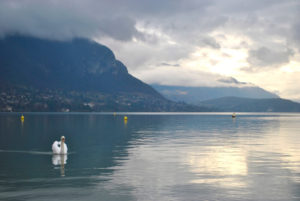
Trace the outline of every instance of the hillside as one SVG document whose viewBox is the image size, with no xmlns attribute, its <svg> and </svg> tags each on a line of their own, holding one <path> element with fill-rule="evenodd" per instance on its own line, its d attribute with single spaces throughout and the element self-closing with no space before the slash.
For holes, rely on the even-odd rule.
<svg viewBox="0 0 300 201">
<path fill-rule="evenodd" d="M 41 88 L 56 89 L 95 91 L 113 93 L 124 92 L 150 94 L 155 97 L 160 98 L 162 96 L 151 87 L 132 76 L 128 73 L 126 67 L 119 61 L 115 57 L 112 51 L 106 47 L 95 42 L 84 39 L 76 39 L 66 42 L 45 40 L 36 38 L 20 36 L 14 36 L 0 40 L 0 78 L 1 82 L 12 84 L 29 86 Z"/>
<path fill-rule="evenodd" d="M 263 99 L 252 99 L 248 98 L 230 97 L 225 97 L 221 98 L 204 101 L 202 101 L 199 105 L 206 107 L 214 108 L 213 110 L 217 111 L 236 112 L 300 112 L 300 104 L 289 100 L 279 98 Z"/>
<path fill-rule="evenodd" d="M 204 108 L 173 102 L 166 99 L 150 86 L 146 84 L 129 74 L 124 64 L 116 59 L 112 51 L 108 48 L 95 42 L 85 39 L 75 39 L 71 41 L 55 41 L 23 36 L 12 36 L 0 39 L 0 111 L 196 111 L 201 111 L 206 109 Z"/>
</svg>

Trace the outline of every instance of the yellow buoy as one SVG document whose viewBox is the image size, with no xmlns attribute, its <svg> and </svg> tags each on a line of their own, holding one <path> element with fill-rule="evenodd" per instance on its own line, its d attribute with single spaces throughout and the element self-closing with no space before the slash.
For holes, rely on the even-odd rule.
<svg viewBox="0 0 300 201">
<path fill-rule="evenodd" d="M 24 121 L 24 117 L 25 116 L 21 115 L 21 120 Z"/>
<path fill-rule="evenodd" d="M 127 126 L 127 121 L 128 123 L 127 119 L 128 120 L 127 116 L 124 116 L 124 125 Z"/>
</svg>

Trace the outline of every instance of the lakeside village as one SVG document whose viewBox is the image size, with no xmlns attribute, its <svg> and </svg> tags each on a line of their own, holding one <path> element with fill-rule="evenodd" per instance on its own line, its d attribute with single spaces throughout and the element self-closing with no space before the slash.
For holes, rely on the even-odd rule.
<svg viewBox="0 0 300 201">
<path fill-rule="evenodd" d="M 124 95 L 109 95 L 97 92 L 84 92 L 72 91 L 68 92 L 60 90 L 53 90 L 49 89 L 45 90 L 40 90 L 31 88 L 23 87 L 19 87 L 17 88 L 12 88 L 0 91 L 0 112 L 27 112 L 31 111 L 48 112 L 46 111 L 60 112 L 81 111 L 86 112 L 108 110 L 115 108 L 121 108 L 123 106 L 125 108 L 132 106 L 132 102 L 138 103 L 142 97 L 132 97 Z"/>
<path fill-rule="evenodd" d="M 71 91 L 47 89 L 37 89 L 23 86 L 21 87 L 2 87 L 0 89 L 0 112 L 100 112 L 137 111 L 175 111 L 182 108 L 186 109 L 185 104 L 168 101 L 164 99 L 159 99 L 140 93 L 129 93 L 107 94 L 98 92 L 82 91 Z M 191 106 L 190 110 L 195 110 Z"/>
</svg>

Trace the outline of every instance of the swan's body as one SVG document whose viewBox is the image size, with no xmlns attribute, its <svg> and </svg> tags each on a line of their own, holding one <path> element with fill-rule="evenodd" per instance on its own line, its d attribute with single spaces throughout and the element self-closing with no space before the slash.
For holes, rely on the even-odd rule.
<svg viewBox="0 0 300 201">
<path fill-rule="evenodd" d="M 63 155 L 58 154 L 54 154 L 52 158 L 52 164 L 56 166 L 59 165 L 63 165 L 67 164 L 67 158 L 68 160 L 67 156 L 69 155 L 65 154 L 67 155 L 61 154 Z"/>
<path fill-rule="evenodd" d="M 53 155 L 54 154 L 67 154 L 68 148 L 67 150 L 67 146 L 64 141 L 65 141 L 64 135 L 63 137 L 62 135 L 61 140 L 60 142 L 56 141 L 55 140 L 52 146 Z"/>
</svg>

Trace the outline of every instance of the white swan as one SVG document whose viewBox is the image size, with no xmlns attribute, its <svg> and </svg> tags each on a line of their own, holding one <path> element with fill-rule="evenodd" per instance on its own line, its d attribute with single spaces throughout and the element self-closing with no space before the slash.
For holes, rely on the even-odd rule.
<svg viewBox="0 0 300 201">
<path fill-rule="evenodd" d="M 59 165 L 66 165 L 67 163 L 67 159 L 68 159 L 67 155 L 61 154 L 63 155 L 58 154 L 54 154 L 52 158 L 52 164 L 56 166 Z"/>
<path fill-rule="evenodd" d="M 67 145 L 65 143 L 65 137 L 63 136 L 62 135 L 61 140 L 60 142 L 56 141 L 55 140 L 52 146 L 53 155 L 54 154 L 67 154 L 68 148 L 67 150 Z"/>
</svg>

